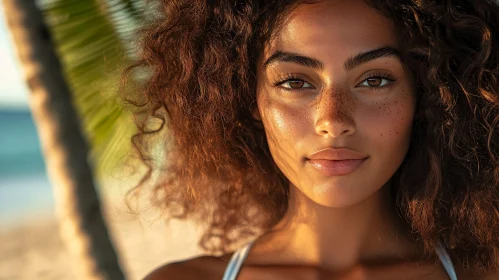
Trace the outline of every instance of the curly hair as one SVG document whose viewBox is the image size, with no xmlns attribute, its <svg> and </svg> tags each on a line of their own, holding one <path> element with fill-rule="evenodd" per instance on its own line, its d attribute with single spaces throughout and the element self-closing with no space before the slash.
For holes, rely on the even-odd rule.
<svg viewBox="0 0 499 280">
<path fill-rule="evenodd" d="M 138 94 L 130 94 L 125 98 L 139 108 L 137 123 L 139 131 L 132 139 L 149 171 L 135 189 L 141 189 L 146 182 L 153 181 L 152 201 L 172 218 L 196 218 L 209 223 L 200 244 L 214 253 L 227 252 L 234 243 L 259 231 L 268 231 L 282 218 L 287 209 L 288 197 L 288 181 L 276 166 L 270 154 L 263 130 L 250 115 L 256 104 L 256 63 L 264 45 L 294 7 L 305 2 L 296 0 L 221 0 L 217 1 L 163 0 L 159 2 L 160 16 L 141 33 L 140 59 L 128 69 L 125 76 L 144 68 L 148 74 Z M 417 106 L 410 148 L 404 161 L 392 178 L 393 202 L 416 238 L 423 243 L 426 252 L 432 252 L 437 242 L 444 242 L 453 258 L 467 268 L 482 272 L 499 265 L 499 4 L 492 0 L 403 0 L 371 0 L 367 3 L 395 22 L 402 47 L 402 58 L 414 81 L 417 97 Z M 160 143 L 160 158 L 164 160 L 159 168 L 154 167 L 153 149 Z M 149 121 L 156 118 L 162 121 L 160 128 L 150 129 Z M 165 130 L 169 136 L 152 140 L 148 136 Z M 153 170 L 159 170 L 159 177 L 152 180 Z"/>
</svg>

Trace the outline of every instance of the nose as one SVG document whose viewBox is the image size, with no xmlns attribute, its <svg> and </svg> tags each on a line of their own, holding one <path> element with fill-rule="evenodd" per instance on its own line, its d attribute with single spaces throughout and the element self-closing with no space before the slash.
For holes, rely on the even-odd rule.
<svg viewBox="0 0 499 280">
<path fill-rule="evenodd" d="M 330 92 L 323 92 L 318 102 L 317 106 L 315 126 L 316 133 L 322 136 L 337 137 L 344 135 L 352 135 L 355 131 L 355 123 L 352 114 L 353 102 L 347 93 L 335 92 L 328 91 Z"/>
</svg>

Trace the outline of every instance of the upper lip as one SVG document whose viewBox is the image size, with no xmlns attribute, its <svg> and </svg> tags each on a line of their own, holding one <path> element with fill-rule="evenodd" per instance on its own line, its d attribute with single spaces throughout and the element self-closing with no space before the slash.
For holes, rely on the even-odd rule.
<svg viewBox="0 0 499 280">
<path fill-rule="evenodd" d="M 312 154 L 307 159 L 318 160 L 355 160 L 364 159 L 368 157 L 368 156 L 359 152 L 350 149 L 344 148 L 327 148 L 318 151 Z"/>
</svg>

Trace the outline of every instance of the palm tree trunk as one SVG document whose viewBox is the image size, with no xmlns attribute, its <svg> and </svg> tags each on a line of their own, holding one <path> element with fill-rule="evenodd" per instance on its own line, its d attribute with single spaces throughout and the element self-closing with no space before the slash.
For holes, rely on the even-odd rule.
<svg viewBox="0 0 499 280">
<path fill-rule="evenodd" d="M 61 66 L 50 38 L 50 33 L 44 23 L 41 11 L 35 4 L 35 0 L 3 0 L 6 19 L 17 49 L 17 55 L 21 62 L 30 91 L 30 106 L 40 139 L 49 177 L 53 186 L 58 217 L 60 221 L 60 232 L 65 243 L 73 255 L 84 279 L 124 279 L 124 275 L 119 265 L 117 255 L 114 249 L 101 213 L 100 203 L 93 179 L 92 172 L 88 162 L 88 146 L 83 136 L 78 117 L 72 102 L 70 90 L 64 78 Z"/>
</svg>

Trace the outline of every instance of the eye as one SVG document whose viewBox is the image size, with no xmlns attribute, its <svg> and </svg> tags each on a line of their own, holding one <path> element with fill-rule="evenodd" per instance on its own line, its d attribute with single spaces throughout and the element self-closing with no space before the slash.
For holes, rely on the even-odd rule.
<svg viewBox="0 0 499 280">
<path fill-rule="evenodd" d="M 297 90 L 305 88 L 314 88 L 312 85 L 305 81 L 300 79 L 288 79 L 288 80 L 281 82 L 279 85 L 286 89 L 293 90 Z"/>
<path fill-rule="evenodd" d="M 370 77 L 366 79 L 357 86 L 359 86 L 375 88 L 385 87 L 386 86 L 391 82 L 394 80 L 389 78 L 378 76 L 373 76 L 375 77 Z"/>
</svg>

